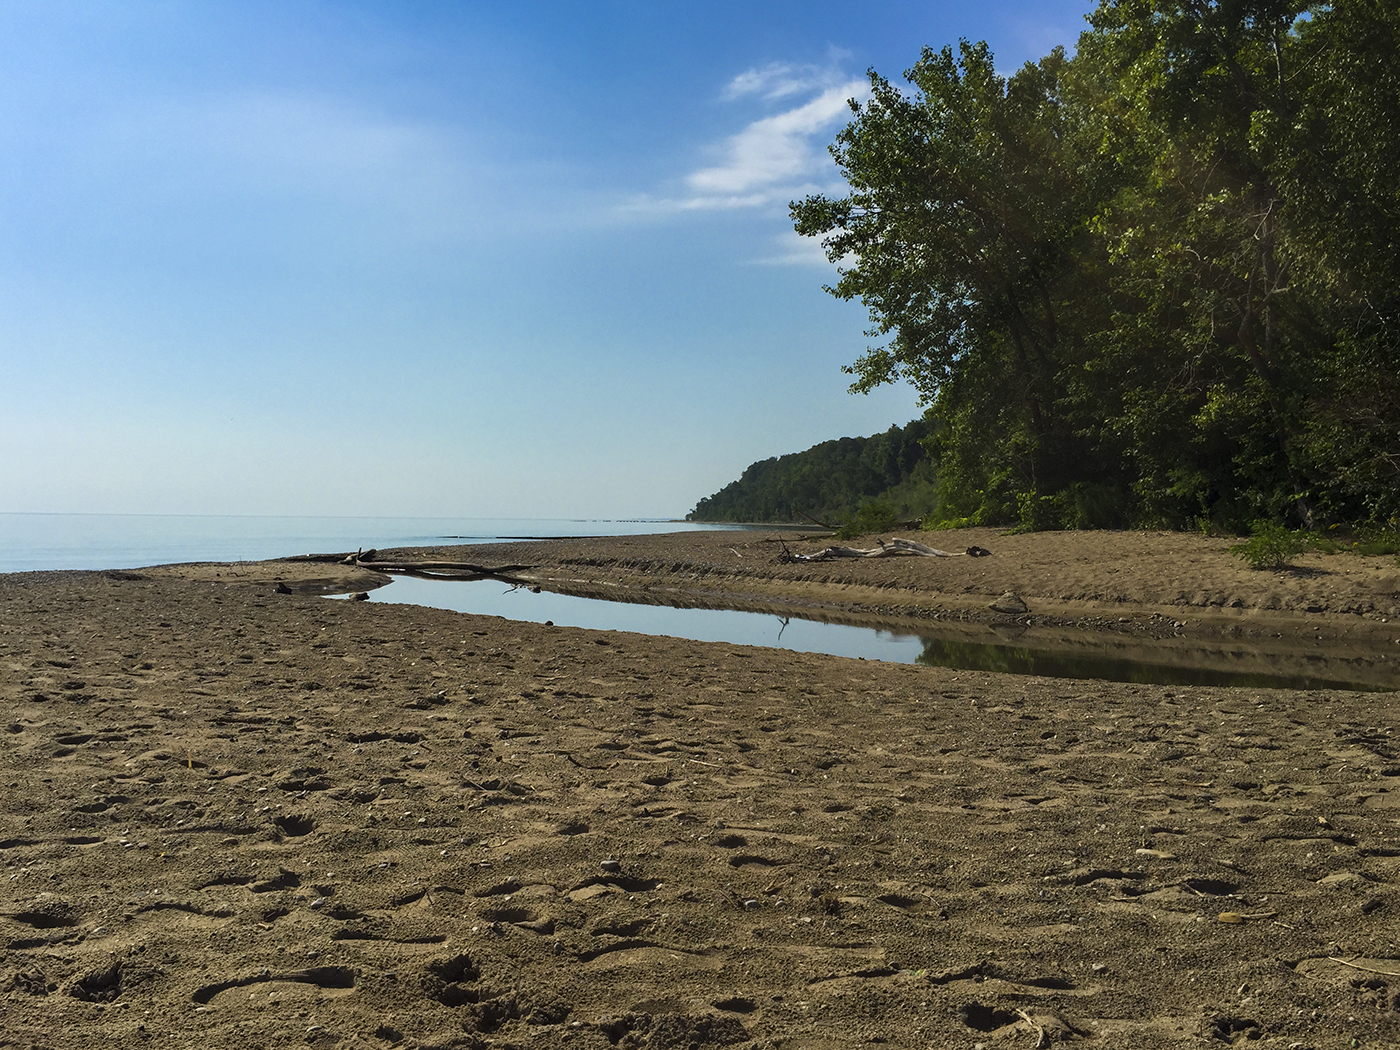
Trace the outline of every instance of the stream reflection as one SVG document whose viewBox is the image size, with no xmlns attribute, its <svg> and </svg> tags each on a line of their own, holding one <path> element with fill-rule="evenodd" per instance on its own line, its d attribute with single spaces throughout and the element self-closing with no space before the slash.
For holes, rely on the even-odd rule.
<svg viewBox="0 0 1400 1050">
<path fill-rule="evenodd" d="M 412 604 L 537 623 L 668 636 L 703 641 L 782 648 L 795 651 L 970 670 L 1144 684 L 1304 689 L 1334 688 L 1376 690 L 1384 687 L 1326 665 L 1315 674 L 1296 666 L 1291 673 L 1266 673 L 1226 666 L 1231 658 L 1250 654 L 1203 650 L 1188 664 L 1148 661 L 1089 653 L 1039 649 L 1004 641 L 980 642 L 753 612 L 634 604 L 507 587 L 499 582 L 444 582 L 399 577 L 392 583 L 371 593 L 372 601 Z"/>
<path fill-rule="evenodd" d="M 916 660 L 920 664 L 970 670 L 1080 679 L 1097 679 L 1137 684 L 1298 689 L 1351 689 L 1376 690 L 1380 687 L 1345 680 L 1301 674 L 1272 674 L 1219 667 L 1187 666 L 1094 655 L 1060 652 L 997 644 L 938 638 L 923 638 L 923 650 Z"/>
</svg>

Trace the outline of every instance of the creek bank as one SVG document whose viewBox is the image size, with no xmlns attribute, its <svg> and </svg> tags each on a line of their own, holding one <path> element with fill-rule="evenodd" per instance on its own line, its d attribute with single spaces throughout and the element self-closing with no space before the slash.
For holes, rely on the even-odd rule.
<svg viewBox="0 0 1400 1050">
<path fill-rule="evenodd" d="M 1231 541 L 1188 534 L 1143 532 L 1074 532 L 1007 535 L 986 528 L 935 533 L 935 545 L 954 551 L 977 545 L 992 552 L 985 558 L 856 559 L 812 565 L 784 563 L 783 550 L 818 550 L 829 541 L 825 535 L 795 537 L 789 533 L 693 533 L 488 545 L 471 549 L 477 560 L 530 563 L 526 576 L 545 589 L 580 597 L 687 608 L 733 609 L 875 628 L 969 643 L 1010 645 L 1053 653 L 1356 683 L 1367 688 L 1389 688 L 1400 680 L 1400 566 L 1393 557 L 1309 554 L 1288 571 L 1253 571 L 1227 551 Z M 1005 614 L 989 608 L 1008 590 L 1020 595 L 1030 607 L 1026 614 Z M 415 549 L 418 557 L 444 557 L 461 548 Z"/>
</svg>

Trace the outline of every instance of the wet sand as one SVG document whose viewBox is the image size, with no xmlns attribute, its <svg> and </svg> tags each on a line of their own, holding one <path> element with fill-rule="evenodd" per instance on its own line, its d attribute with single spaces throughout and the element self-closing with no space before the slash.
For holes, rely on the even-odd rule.
<svg viewBox="0 0 1400 1050">
<path fill-rule="evenodd" d="M 352 568 L 277 563 L 0 576 L 0 888 L 0 1046 L 342 1047 L 1036 1046 L 1388 1046 L 1400 1041 L 1400 743 L 1391 734 L 1398 693 L 1145 686 L 968 672 L 520 623 L 408 606 L 323 600 L 319 592 L 368 589 L 376 580 Z M 1229 639 L 1297 650 L 1351 648 L 1381 667 L 1400 656 L 1395 558 L 1306 557 L 1295 573 L 1251 573 L 1212 539 L 1146 534 L 939 535 L 936 546 L 985 545 L 993 557 L 780 565 L 766 536 L 724 533 L 453 549 L 473 561 L 531 561 L 541 585 L 695 601 L 700 592 L 810 610 L 1179 646 Z M 1026 598 L 1029 623 L 1005 625 L 985 606 L 1006 589 Z"/>
</svg>

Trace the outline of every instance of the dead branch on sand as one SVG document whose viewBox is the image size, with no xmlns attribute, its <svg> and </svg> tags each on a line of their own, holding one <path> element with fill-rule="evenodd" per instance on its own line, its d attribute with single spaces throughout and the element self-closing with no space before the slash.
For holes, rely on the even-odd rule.
<svg viewBox="0 0 1400 1050">
<path fill-rule="evenodd" d="M 966 556 L 985 556 L 988 552 L 979 547 L 969 547 L 966 551 L 953 553 L 940 550 L 915 541 L 896 538 L 887 542 L 882 540 L 876 548 L 864 549 L 842 546 L 830 546 L 811 554 L 800 554 L 790 551 L 784 543 L 784 551 L 777 559 L 781 562 L 819 562 L 848 558 L 874 558 L 907 556 L 940 558 Z"/>
<path fill-rule="evenodd" d="M 403 575 L 422 579 L 467 582 L 491 579 L 517 586 L 524 586 L 538 593 L 539 586 L 512 574 L 533 567 L 529 565 L 511 565 L 492 567 L 463 562 L 429 561 L 383 561 L 358 558 L 351 563 L 365 569 L 391 575 Z"/>
<path fill-rule="evenodd" d="M 302 555 L 281 559 L 287 561 L 334 562 L 391 575 L 403 575 L 423 579 L 462 582 L 470 582 L 491 579 L 538 592 L 539 588 L 536 584 L 511 574 L 534 568 L 530 565 L 516 564 L 492 567 L 466 562 L 440 561 L 380 560 L 377 549 L 343 553 Z"/>
</svg>

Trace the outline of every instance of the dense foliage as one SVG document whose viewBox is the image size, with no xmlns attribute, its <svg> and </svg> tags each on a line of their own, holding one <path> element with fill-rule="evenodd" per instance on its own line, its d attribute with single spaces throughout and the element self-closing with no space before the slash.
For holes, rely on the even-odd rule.
<svg viewBox="0 0 1400 1050">
<path fill-rule="evenodd" d="M 1239 527 L 1259 519 L 1313 526 L 1338 521 L 1384 523 L 1400 515 L 1400 43 L 1400 6 L 1393 0 L 1103 0 L 1072 59 L 1059 50 L 1004 79 L 984 43 L 924 51 L 901 89 L 872 72 L 872 93 L 831 149 L 852 190 L 843 200 L 814 195 L 792 206 L 798 232 L 819 237 L 842 270 L 832 294 L 866 303 L 878 343 L 850 367 L 856 391 L 902 379 L 914 384 L 929 409 L 942 520 L 1039 528 L 1138 525 Z"/>
<path fill-rule="evenodd" d="M 839 525 L 863 513 L 866 520 L 917 518 L 934 507 L 934 482 L 925 446 L 928 426 L 919 419 L 902 428 L 893 425 L 887 432 L 866 438 L 843 438 L 824 442 L 803 451 L 750 464 L 739 479 L 713 495 L 699 501 L 687 520 L 742 522 L 796 522 L 805 516 Z"/>
</svg>

